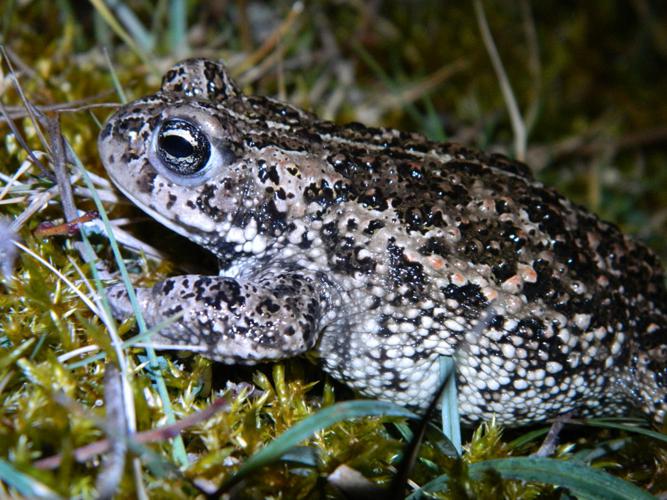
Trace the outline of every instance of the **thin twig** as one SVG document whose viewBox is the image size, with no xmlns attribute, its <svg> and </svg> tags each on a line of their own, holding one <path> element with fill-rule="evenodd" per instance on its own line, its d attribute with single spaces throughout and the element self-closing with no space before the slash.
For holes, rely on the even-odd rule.
<svg viewBox="0 0 667 500">
<path fill-rule="evenodd" d="M 122 386 L 123 382 L 117 367 L 111 363 L 106 363 L 104 378 L 104 396 L 106 411 L 106 419 L 105 428 L 110 442 L 109 453 L 105 454 L 101 471 L 97 476 L 96 487 L 99 499 L 111 499 L 118 488 L 124 470 L 128 439 L 128 428 L 124 410 Z"/>
<path fill-rule="evenodd" d="M 667 143 L 667 127 L 658 127 L 641 130 L 616 138 L 605 135 L 601 123 L 591 125 L 585 133 L 567 137 L 551 144 L 537 145 L 531 146 L 527 154 L 531 167 L 537 171 L 541 170 L 549 163 L 571 156 L 591 157 L 599 154 L 612 146 L 619 152 L 630 149 L 655 146 L 661 144 Z"/>
<path fill-rule="evenodd" d="M 72 187 L 70 183 L 70 179 L 67 173 L 65 162 L 65 153 L 62 134 L 61 133 L 59 115 L 52 117 L 46 117 L 45 119 L 47 130 L 49 134 L 52 154 L 53 166 L 60 194 L 60 198 L 67 223 L 73 221 L 78 215 L 76 206 L 73 198 Z"/>
<path fill-rule="evenodd" d="M 31 198 L 30 204 L 12 221 L 11 226 L 12 230 L 16 232 L 37 212 L 43 209 L 43 208 L 49 201 L 57 196 L 58 192 L 58 186 L 52 186 L 52 187 L 33 196 Z"/>
<path fill-rule="evenodd" d="M 67 285 L 88 307 L 95 315 L 100 316 L 100 315 L 95 304 L 65 276 L 58 270 L 43 258 L 27 247 L 15 240 L 14 244 L 21 250 L 25 252 L 46 267 Z"/>
<path fill-rule="evenodd" d="M 13 51 L 11 47 L 4 45 L 4 54 L 13 61 L 14 65 L 18 67 L 24 73 L 30 78 L 38 81 L 38 83 L 46 85 L 43 79 L 29 64 L 24 62 L 22 58 L 14 51 Z"/>
<path fill-rule="evenodd" d="M 36 156 L 33 151 L 27 143 L 9 115 L 3 103 L 0 100 L 0 112 L 1 116 L 0 119 L 6 121 L 16 140 L 19 144 L 26 152 L 31 160 L 40 170 L 45 177 L 51 180 L 54 180 L 54 176 L 41 162 Z M 26 111 L 26 116 L 30 114 L 30 113 Z"/>
<path fill-rule="evenodd" d="M 274 48 L 279 42 L 290 30 L 299 16 L 303 11 L 304 7 L 302 2 L 296 1 L 293 5 L 285 20 L 269 35 L 263 44 L 254 52 L 246 57 L 243 62 L 236 70 L 240 73 L 255 66 L 260 61 L 266 57 Z"/>
<path fill-rule="evenodd" d="M 469 66 L 469 62 L 463 59 L 459 59 L 440 68 L 425 78 L 396 93 L 389 95 L 385 95 L 378 99 L 377 109 L 383 112 L 389 109 L 401 108 L 410 103 L 414 102 L 435 89 L 454 75 L 464 70 Z"/>
<path fill-rule="evenodd" d="M 532 456 L 537 457 L 548 457 L 553 455 L 556 449 L 558 442 L 560 433 L 567 422 L 568 423 L 572 418 L 572 414 L 565 414 L 555 418 L 543 442 L 540 447 Z"/>
<path fill-rule="evenodd" d="M 44 149 L 50 152 L 48 148 L 49 146 L 47 141 L 40 127 L 40 124 L 37 118 L 41 113 L 37 112 L 32 104 L 27 98 L 17 78 L 11 61 L 7 53 L 4 45 L 0 45 L 0 51 L 6 59 L 6 62 L 12 76 L 11 81 L 27 111 L 33 124 L 36 133 Z"/>
<path fill-rule="evenodd" d="M 164 441 L 172 438 L 178 435 L 184 430 L 201 422 L 207 420 L 220 411 L 225 410 L 229 410 L 230 406 L 225 397 L 220 397 L 214 401 L 211 405 L 204 409 L 188 416 L 172 424 L 161 427 L 151 430 L 138 433 L 130 438 L 137 444 L 144 444 Z M 73 451 L 73 457 L 77 462 L 82 463 L 92 458 L 109 450 L 110 444 L 108 439 L 104 439 L 76 449 Z M 39 460 L 32 465 L 41 469 L 53 469 L 58 467 L 63 459 L 62 454 L 57 454 L 50 457 Z"/>
<path fill-rule="evenodd" d="M 515 156 L 519 161 L 524 161 L 525 157 L 527 140 L 525 125 L 519 109 L 501 59 L 494 42 L 485 14 L 482 4 L 480 0 L 474 0 L 474 6 L 478 23 L 482 37 L 484 43 L 495 71 L 508 111 L 514 135 L 514 148 Z"/>
<path fill-rule="evenodd" d="M 529 135 L 536 121 L 541 105 L 542 77 L 542 71 L 538 39 L 533 15 L 530 0 L 521 0 L 520 4 L 523 20 L 523 24 L 528 50 L 528 69 L 533 82 L 528 108 L 525 116 L 526 135 Z"/>
<path fill-rule="evenodd" d="M 71 101 L 72 102 L 44 105 L 34 105 L 34 109 L 40 112 L 45 113 L 51 112 L 60 114 L 65 113 L 71 113 L 85 111 L 92 109 L 118 108 L 121 104 L 117 103 L 94 103 L 93 101 L 109 95 L 113 91 L 107 91 L 87 98 Z M 24 106 L 6 106 L 4 109 L 4 114 L 13 119 L 21 119 L 30 115 Z M 5 115 L 0 116 L 0 123 L 6 121 Z"/>
</svg>

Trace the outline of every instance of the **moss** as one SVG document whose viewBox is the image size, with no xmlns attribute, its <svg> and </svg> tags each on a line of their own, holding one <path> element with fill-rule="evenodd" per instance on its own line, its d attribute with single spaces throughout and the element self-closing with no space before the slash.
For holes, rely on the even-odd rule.
<svg viewBox="0 0 667 500">
<path fill-rule="evenodd" d="M 279 95 L 328 117 L 404 128 L 512 153 L 512 130 L 469 2 L 421 2 L 407 9 L 402 1 L 378 4 L 323 2 L 307 3 L 277 43 L 264 45 L 288 18 L 292 3 L 227 2 L 224 9 L 216 3 L 185 2 L 187 18 L 170 20 L 166 2 L 128 1 L 127 12 L 146 29 L 128 33 L 141 53 L 127 46 L 90 3 L 10 1 L 3 9 L 2 42 L 12 51 L 18 79 L 31 102 L 40 105 L 73 103 L 93 97 L 96 103 L 118 102 L 100 45 L 106 44 L 128 99 L 142 95 L 159 85 L 159 75 L 186 45 L 178 35 L 178 20 L 187 28 L 189 54 L 225 57 L 247 91 Z M 532 12 L 539 49 L 539 81 L 531 69 L 531 45 L 527 42 L 522 3 L 485 2 L 491 28 L 522 110 L 535 109 L 526 155 L 540 178 L 648 241 L 663 259 L 667 258 L 666 134 L 662 125 L 667 119 L 665 9 L 656 2 L 608 2 L 600 0 L 564 7 L 560 1 L 534 2 Z M 100 352 L 116 360 L 107 326 L 73 289 L 33 257 L 23 253 L 0 293 L 0 457 L 30 478 L 65 496 L 95 497 L 100 460 L 74 461 L 73 450 L 104 437 L 104 360 L 89 357 Z M 229 406 L 181 433 L 190 465 L 178 471 L 177 444 L 165 437 L 145 446 L 143 483 L 151 498 L 203 497 L 198 487 L 228 480 L 246 459 L 296 423 L 349 393 L 302 359 L 258 368 L 222 368 L 202 358 L 164 354 L 158 361 L 177 420 L 206 408 L 222 394 Z M 244 482 L 242 496 L 249 498 L 342 498 L 325 479 L 343 463 L 380 485 L 389 485 L 406 442 L 398 425 L 374 417 L 341 422 L 316 433 L 304 443 L 295 459 L 262 468 Z M 557 498 L 560 494 L 554 487 L 506 480 L 487 473 L 481 481 L 469 477 L 470 464 L 494 458 L 529 455 L 539 447 L 539 436 L 529 439 L 529 430 L 505 430 L 490 422 L 465 435 L 467 452 L 462 461 L 444 455 L 442 435 L 430 429 L 410 478 L 421 485 L 444 473 L 450 475 L 450 498 Z M 659 440 L 615 430 L 567 428 L 555 456 L 572 459 L 586 449 L 598 457 L 594 463 L 657 494 L 667 489 L 666 450 Z M 26 163 L 29 154 L 3 120 L 0 153 L 0 214 L 13 219 L 23 213 L 35 198 L 56 189 L 37 167 L 26 168 L 7 189 L 8 180 Z M 93 295 L 82 277 L 92 280 L 91 271 L 74 248 L 77 237 L 38 238 L 33 233 L 39 223 L 63 218 L 57 194 L 43 201 L 18 232 L 23 242 L 89 297 Z M 125 350 L 138 432 L 165 425 L 165 412 L 145 350 L 135 347 Z M 182 268 L 190 251 L 150 222 L 133 234 L 170 250 L 162 264 L 127 250 L 124 254 L 137 282 L 150 283 Z M 64 134 L 88 170 L 104 177 L 94 142 L 109 107 L 60 112 Z M 17 130 L 44 164 L 50 164 L 36 127 L 25 115 L 13 119 Z M 112 217 L 141 217 L 137 209 L 112 200 L 113 190 L 99 183 Z M 19 95 L 7 77 L 2 82 L 2 103 L 13 113 L 23 109 Z M 138 486 L 129 464 L 119 483 L 119 497 L 135 496 Z M 462 67 L 441 83 L 423 86 L 438 70 L 458 60 Z M 36 468 L 35 461 L 62 452 L 62 464 L 52 471 Z M 114 265 L 106 240 L 94 236 L 92 243 L 100 259 Z M 87 211 L 95 206 L 78 180 L 76 206 Z M 119 335 L 129 339 L 135 327 L 130 323 L 119 327 Z M 69 356 L 96 343 L 100 349 Z M 10 74 L 3 60 L 3 76 Z"/>
</svg>

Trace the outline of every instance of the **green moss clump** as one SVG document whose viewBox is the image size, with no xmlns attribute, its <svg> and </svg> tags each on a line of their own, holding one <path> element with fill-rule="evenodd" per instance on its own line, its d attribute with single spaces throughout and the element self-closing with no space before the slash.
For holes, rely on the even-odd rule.
<svg viewBox="0 0 667 500">
<path fill-rule="evenodd" d="M 93 5 L 76 2 L 9 2 L 4 5 L 0 34 L 25 95 L 45 113 L 60 115 L 63 133 L 86 168 L 100 177 L 95 186 L 112 218 L 143 218 L 111 188 L 97 156 L 96 141 L 101 123 L 120 101 L 101 47 L 107 48 L 127 99 L 147 94 L 159 85 L 161 73 L 180 57 L 194 55 L 224 58 L 246 91 L 279 96 L 331 119 L 397 127 L 512 154 L 512 129 L 469 2 L 419 2 L 406 11 L 404 2 L 390 1 L 377 4 L 326 2 L 306 3 L 298 14 L 291 3 L 215 2 L 125 2 L 112 13 L 128 35 L 125 39 Z M 565 8 L 555 0 L 528 3 L 484 2 L 495 40 L 529 129 L 527 157 L 539 178 L 647 241 L 664 261 L 667 256 L 667 136 L 662 125 L 667 122 L 665 9 L 649 2 L 610 2 L 596 0 Z M 54 181 L 29 162 L 27 148 L 52 172 L 46 131 L 33 123 L 11 79 L 7 60 L 2 58 L 1 99 L 14 125 L 0 121 L 0 216 L 11 220 L 26 216 L 17 233 L 22 243 L 61 275 L 21 250 L 12 278 L 0 285 L 0 460 L 14 468 L 0 473 L 0 480 L 26 496 L 44 486 L 65 497 L 95 498 L 97 477 L 104 468 L 99 456 L 77 462 L 74 450 L 105 438 L 104 363 L 118 361 L 107 321 L 81 295 L 94 303 L 96 293 L 92 270 L 77 249 L 78 236 L 39 237 L 35 232 L 41 222 L 62 222 L 62 209 Z M 269 366 L 223 368 L 203 358 L 161 353 L 155 368 L 143 347 L 128 347 L 122 350 L 138 433 L 165 427 L 167 412 L 154 376 L 161 373 L 175 418 L 181 420 L 224 398 L 224 409 L 180 432 L 183 447 L 170 436 L 159 435 L 147 443 L 130 447 L 142 457 L 141 481 L 133 474 L 130 454 L 117 488 L 118 498 L 137 496 L 140 487 L 152 498 L 193 498 L 231 478 L 248 459 L 297 423 L 350 394 L 302 359 Z M 338 423 L 313 434 L 287 459 L 258 470 L 242 483 L 242 498 L 343 498 L 327 479 L 342 464 L 382 487 L 389 487 L 406 445 L 405 422 L 368 417 Z M 438 429 L 429 428 L 406 491 L 446 474 L 450 492 L 433 494 L 439 498 L 561 498 L 554 486 L 505 479 L 490 473 L 479 479 L 469 473 L 474 464 L 497 458 L 528 456 L 539 448 L 540 430 L 502 430 L 493 421 L 465 433 L 466 452 L 461 460 L 450 456 Z M 657 495 L 667 490 L 665 440 L 619 430 L 567 427 L 555 452 L 556 458 L 586 460 Z M 190 252 L 158 225 L 146 222 L 125 227 L 144 242 L 170 250 L 161 262 L 123 247 L 123 255 L 136 283 L 153 283 L 186 267 Z M 90 241 L 99 259 L 112 268 L 116 265 L 106 239 L 93 234 Z M 79 210 L 96 208 L 84 182 L 74 178 L 75 200 Z M 54 469 L 39 468 L 39 460 L 60 453 L 60 465 Z M 127 340 L 136 332 L 132 322 L 117 326 L 120 338 Z M 28 478 L 28 490 L 20 490 L 21 473 Z"/>
</svg>

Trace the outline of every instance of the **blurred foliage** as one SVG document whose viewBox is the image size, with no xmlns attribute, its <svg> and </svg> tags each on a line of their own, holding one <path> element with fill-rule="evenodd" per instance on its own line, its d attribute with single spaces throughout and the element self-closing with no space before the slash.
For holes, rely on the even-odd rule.
<svg viewBox="0 0 667 500">
<path fill-rule="evenodd" d="M 470 1 L 294 2 L 138 0 L 119 2 L 111 13 L 135 45 L 130 48 L 92 3 L 3 0 L 0 34 L 23 90 L 34 105 L 49 106 L 67 103 L 71 110 L 59 112 L 64 134 L 88 169 L 104 177 L 95 147 L 96 135 L 110 108 L 78 109 L 83 103 L 118 103 L 102 46 L 106 47 L 128 100 L 146 94 L 158 86 L 161 73 L 178 58 L 194 55 L 223 58 L 247 91 L 278 96 L 330 119 L 397 127 L 512 154 L 512 131 L 498 83 L 482 40 Z M 483 2 L 494 38 L 529 130 L 527 160 L 538 177 L 648 242 L 665 261 L 667 257 L 667 100 L 667 3 L 656 0 L 516 1 L 491 0 Z M 94 497 L 99 460 L 76 463 L 73 449 L 103 438 L 103 360 L 72 368 L 62 356 L 95 343 L 110 351 L 107 328 L 65 283 L 32 257 L 23 253 L 0 296 L 0 458 L 64 496 Z M 178 419 L 208 406 L 223 393 L 230 407 L 182 432 L 191 465 L 180 474 L 145 470 L 144 483 L 150 498 L 184 498 L 199 494 L 196 484 L 218 484 L 231 475 L 247 457 L 299 420 L 350 392 L 324 378 L 316 368 L 299 360 L 256 368 L 221 368 L 202 358 L 161 357 L 161 367 Z M 333 425 L 304 443 L 317 457 L 311 465 L 283 462 L 266 468 L 243 483 L 243 498 L 342 498 L 326 479 L 342 463 L 380 484 L 389 485 L 405 440 L 394 426 L 374 417 Z M 444 473 L 450 474 L 451 498 L 562 498 L 553 487 L 489 477 L 471 482 L 466 464 L 497 457 L 527 455 L 539 448 L 539 435 L 514 448 L 511 439 L 529 436 L 524 429 L 503 431 L 491 422 L 468 433 L 464 462 L 445 456 L 438 431 L 430 430 L 410 479 L 420 485 Z M 39 196 L 53 192 L 18 231 L 25 244 L 88 294 L 78 270 L 90 274 L 68 238 L 39 239 L 32 235 L 39 223 L 63 217 L 53 183 L 34 167 L 27 167 L 10 183 L 29 155 L 3 120 L 0 153 L 0 214 L 16 218 Z M 593 463 L 656 493 L 667 491 L 667 453 L 658 440 L 610 430 L 573 428 L 564 432 L 555 456 L 566 458 L 585 451 L 596 457 Z M 132 348 L 126 353 L 139 431 L 164 426 L 164 412 L 142 350 Z M 171 260 L 161 264 L 128 252 L 127 260 L 146 282 L 187 266 L 180 244 L 155 223 L 134 234 L 171 248 Z M 0 97 L 16 128 L 41 161 L 48 165 L 47 149 L 26 114 L 3 57 L 0 78 Z M 63 452 L 63 464 L 52 472 L 36 468 L 35 460 Z M 125 467 L 119 498 L 138 494 L 129 465 Z M 170 463 L 173 443 L 163 439 L 147 447 Z M 140 216 L 131 205 L 107 202 L 113 216 Z M 77 207 L 88 210 L 94 205 L 81 187 L 76 188 Z M 92 241 L 101 259 L 111 259 L 105 240 Z M 120 333 L 128 337 L 130 324 L 121 326 Z"/>
</svg>

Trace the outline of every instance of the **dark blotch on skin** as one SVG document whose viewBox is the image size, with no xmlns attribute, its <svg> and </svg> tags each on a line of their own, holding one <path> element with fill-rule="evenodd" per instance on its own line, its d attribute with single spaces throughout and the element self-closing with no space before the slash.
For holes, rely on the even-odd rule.
<svg viewBox="0 0 667 500">
<path fill-rule="evenodd" d="M 417 303 L 423 298 L 425 279 L 424 268 L 420 263 L 408 261 L 404 253 L 403 248 L 396 245 L 395 240 L 391 238 L 387 247 L 389 257 L 390 267 L 389 273 L 393 281 L 396 288 L 406 284 L 408 289 L 401 297 L 412 303 Z"/>
<path fill-rule="evenodd" d="M 450 284 L 444 287 L 443 291 L 446 298 L 455 300 L 458 304 L 457 312 L 467 319 L 478 319 L 488 304 L 487 300 L 481 292 L 481 288 L 477 285 L 471 283 L 461 286 Z"/>
<path fill-rule="evenodd" d="M 157 174 L 153 168 L 147 165 L 144 165 L 139 174 L 136 181 L 137 187 L 139 192 L 147 194 L 152 194 L 154 187 L 154 181 L 157 175 Z"/>
<path fill-rule="evenodd" d="M 368 224 L 368 225 L 364 231 L 364 234 L 371 236 L 377 231 L 385 226 L 384 222 L 380 220 L 371 220 Z"/>
</svg>

